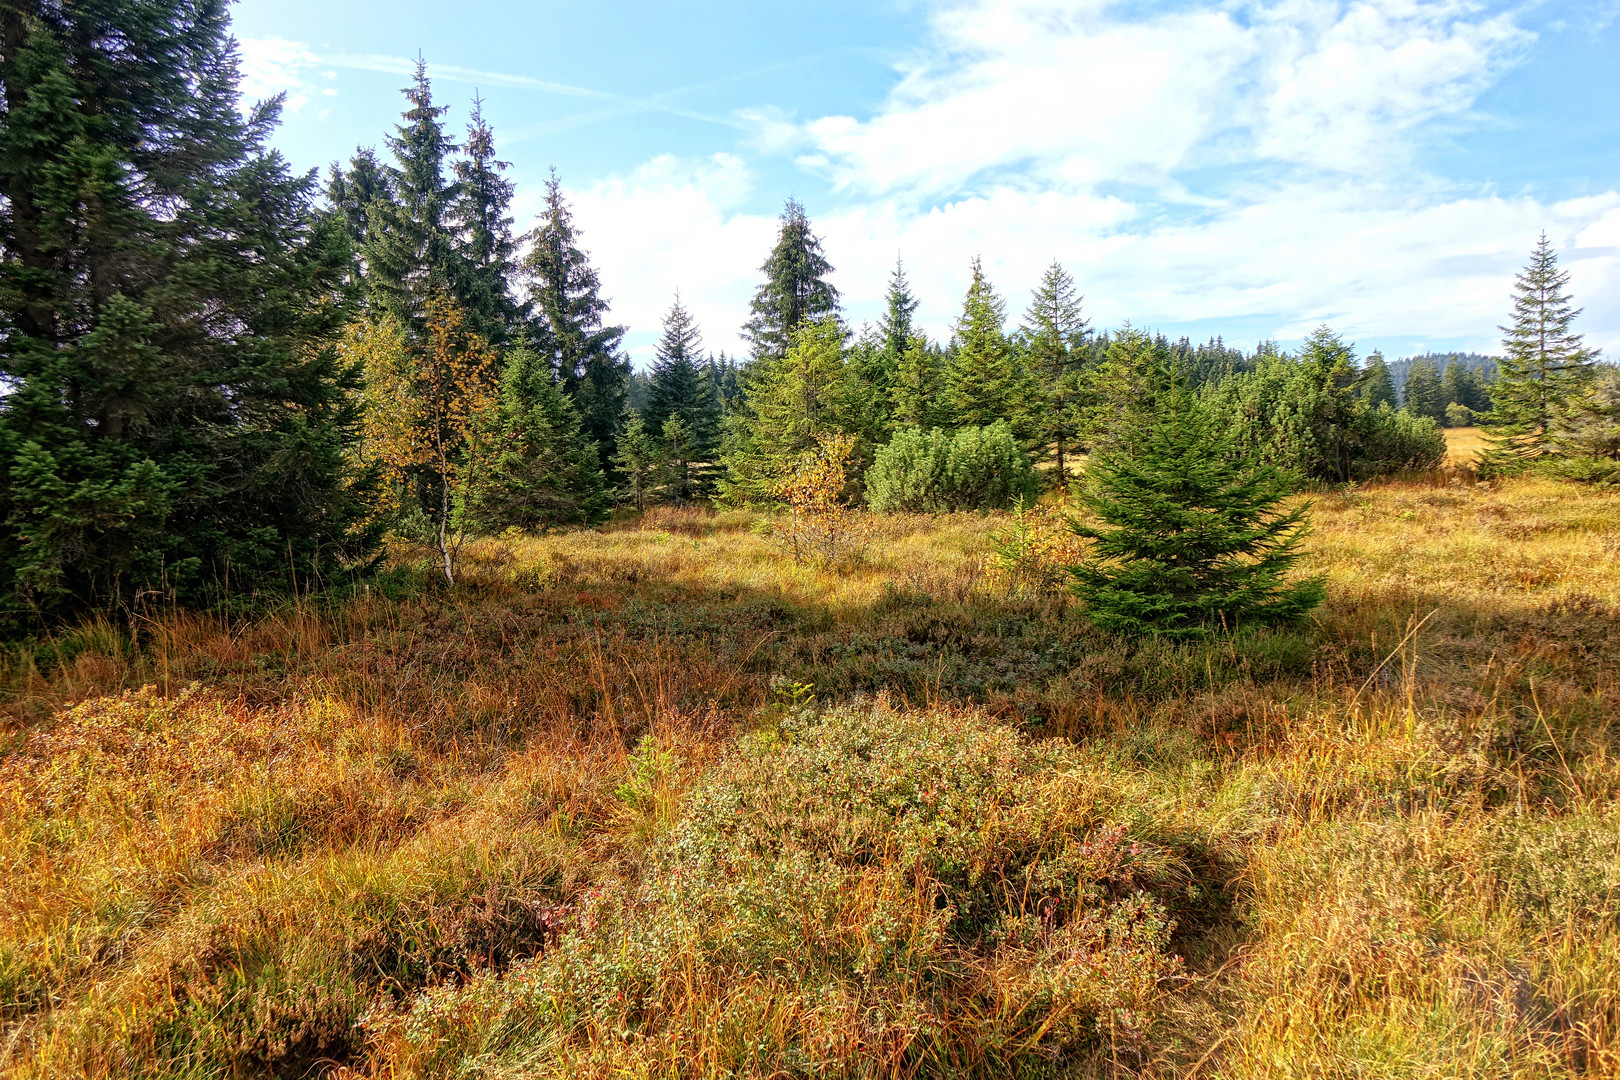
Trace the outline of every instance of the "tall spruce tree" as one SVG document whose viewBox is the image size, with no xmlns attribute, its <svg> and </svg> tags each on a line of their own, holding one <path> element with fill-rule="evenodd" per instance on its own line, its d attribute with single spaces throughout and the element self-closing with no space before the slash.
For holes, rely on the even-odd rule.
<svg viewBox="0 0 1620 1080">
<path fill-rule="evenodd" d="M 512 294 L 516 247 L 509 210 L 515 185 L 502 174 L 511 164 L 497 159 L 493 131 L 483 116 L 481 99 L 475 97 L 462 160 L 455 163 L 456 191 L 448 216 L 455 233 L 463 264 L 460 297 L 475 330 L 496 347 L 502 345 L 518 326 L 520 314 Z"/>
<path fill-rule="evenodd" d="M 953 330 L 951 354 L 945 374 L 944 403 L 952 427 L 987 427 L 1002 419 L 1008 422 L 1023 445 L 1030 445 L 1038 433 L 1040 418 L 1035 383 L 1004 331 L 1005 305 L 984 275 L 980 260 L 976 256 L 972 263 L 972 280 L 964 301 L 963 310 Z"/>
<path fill-rule="evenodd" d="M 1549 452 L 1560 417 L 1576 403 L 1589 383 L 1598 352 L 1584 347 L 1583 337 L 1570 329 L 1579 313 L 1566 293 L 1569 272 L 1557 270 L 1557 256 L 1543 232 L 1526 268 L 1516 276 L 1513 322 L 1501 328 L 1505 354 L 1498 362 L 1498 373 L 1491 389 L 1492 406 L 1487 425 L 1487 447 L 1483 463 L 1488 471 L 1511 473 Z"/>
<path fill-rule="evenodd" d="M 1483 382 L 1478 373 L 1457 357 L 1453 357 L 1448 361 L 1441 378 L 1442 400 L 1448 405 L 1457 404 L 1473 412 L 1481 412 L 1488 408 L 1488 399 Z"/>
<path fill-rule="evenodd" d="M 1375 351 L 1366 358 L 1356 385 L 1357 393 L 1372 409 L 1384 404 L 1393 409 L 1398 402 L 1388 366 L 1381 352 Z"/>
<path fill-rule="evenodd" d="M 532 330 L 536 344 L 551 358 L 560 385 L 578 410 L 584 430 L 596 444 L 605 471 L 611 469 L 615 451 L 614 442 L 626 406 L 630 364 L 618 351 L 626 328 L 605 323 L 610 304 L 600 296 L 600 278 L 580 245 L 558 176 L 554 169 L 547 183 L 546 202 L 539 224 L 526 236 L 530 248 L 523 263 L 533 315 Z"/>
<path fill-rule="evenodd" d="M 88 5 L 16 0 L 0 15 L 0 381 L 7 389 L 0 401 L 0 620 L 16 624 L 90 607 L 123 608 L 154 592 L 191 600 L 226 585 L 252 589 L 318 579 L 354 549 L 347 533 L 359 510 L 344 492 L 344 457 L 355 434 L 354 379 L 327 345 L 346 312 L 339 293 L 347 256 L 339 222 L 314 215 L 315 176 L 297 176 L 268 144 L 281 99 L 239 112 L 237 63 L 224 2 L 176 0 Z"/>
<path fill-rule="evenodd" d="M 719 401 L 716 392 L 710 384 L 702 356 L 701 334 L 691 315 L 682 305 L 678 293 L 664 319 L 662 336 L 657 346 L 643 419 L 648 430 L 662 438 L 671 418 L 679 420 L 684 430 L 683 481 L 689 489 L 682 492 L 682 498 L 690 495 L 692 485 L 701 483 L 704 463 L 712 461 L 718 448 Z"/>
<path fill-rule="evenodd" d="M 435 106 L 425 63 L 418 59 L 413 84 L 402 91 L 410 104 L 387 142 L 396 162 L 388 171 L 389 200 L 373 199 L 363 252 L 368 296 L 374 311 L 394 317 L 416 332 L 424 328 L 426 308 L 436 294 L 445 292 L 467 308 L 465 278 L 450 213 L 459 196 L 459 186 L 445 176 L 445 160 L 458 149 L 445 135 L 442 119 L 449 107 Z"/>
<path fill-rule="evenodd" d="M 1162 366 L 1150 373 L 1155 408 L 1128 413 L 1129 430 L 1087 461 L 1079 502 L 1102 526 L 1073 523 L 1074 532 L 1094 543 L 1091 555 L 1073 570 L 1073 590 L 1096 626 L 1119 633 L 1184 639 L 1297 620 L 1324 599 L 1322 579 L 1288 580 L 1306 530 L 1304 504 L 1287 511 L 1280 504 L 1290 488 L 1287 477 L 1242 451 L 1198 397 Z"/>
<path fill-rule="evenodd" d="M 743 329 L 743 337 L 749 342 L 755 359 L 778 359 L 786 355 L 795 331 L 802 325 L 837 313 L 839 293 L 825 278 L 834 270 L 822 252 L 821 241 L 813 234 L 803 206 L 796 199 L 789 199 L 782 212 L 777 242 L 760 270 L 766 276 L 750 304 L 751 314 Z"/>
<path fill-rule="evenodd" d="M 885 310 L 877 322 L 883 348 L 891 359 L 891 363 L 897 365 L 899 357 L 910 345 L 914 334 L 913 318 L 921 302 L 912 294 L 901 260 L 898 256 L 891 275 L 886 296 Z"/>
<path fill-rule="evenodd" d="M 353 282 L 363 281 L 365 271 L 364 256 L 372 231 L 372 221 L 377 203 L 390 203 L 394 197 L 390 172 L 381 164 L 372 148 L 357 148 L 346 171 L 334 163 L 330 168 L 326 195 L 332 209 L 342 223 L 354 260 Z"/>
<path fill-rule="evenodd" d="M 1043 450 L 1049 448 L 1054 452 L 1058 483 L 1066 486 L 1068 479 L 1067 458 L 1078 432 L 1082 394 L 1081 373 L 1087 356 L 1086 343 L 1090 334 L 1088 320 L 1082 316 L 1081 298 L 1071 277 L 1055 259 L 1036 289 L 1022 326 L 1025 361 L 1038 383 L 1042 400 L 1040 435 Z"/>
</svg>

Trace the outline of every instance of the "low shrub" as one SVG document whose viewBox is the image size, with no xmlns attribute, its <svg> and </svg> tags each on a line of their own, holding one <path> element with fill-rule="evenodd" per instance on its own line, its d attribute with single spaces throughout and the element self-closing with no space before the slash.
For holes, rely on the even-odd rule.
<svg viewBox="0 0 1620 1080">
<path fill-rule="evenodd" d="M 371 1026 L 388 1075 L 441 1075 L 475 1054 L 495 1073 L 509 1066 L 537 1076 L 680 1075 L 696 1061 L 711 1075 L 1027 1075 L 1090 1055 L 1125 1053 L 1156 1024 L 1160 987 L 1182 971 L 1169 949 L 1174 904 L 1189 891 L 1180 857 L 1143 836 L 1133 798 L 1059 744 L 1039 744 L 974 714 L 899 712 L 880 705 L 847 707 L 817 717 L 807 706 L 789 711 L 777 729 L 743 739 L 698 791 L 687 815 L 651 858 L 638 885 L 595 893 L 554 951 L 508 972 L 421 994 L 409 1014 L 373 1016 Z"/>
<path fill-rule="evenodd" d="M 1360 450 L 1352 465 L 1352 476 L 1359 480 L 1395 473 L 1427 471 L 1438 467 L 1446 453 L 1445 437 L 1439 425 L 1431 418 L 1382 404 L 1359 415 L 1356 426 Z"/>
<path fill-rule="evenodd" d="M 1007 423 L 999 422 L 986 427 L 966 427 L 949 436 L 937 428 L 927 433 L 915 428 L 899 431 L 888 444 L 880 448 L 865 478 L 868 504 L 875 511 L 920 513 L 957 510 L 1005 509 L 1034 496 L 1039 487 L 1029 458 L 1018 446 Z"/>
</svg>

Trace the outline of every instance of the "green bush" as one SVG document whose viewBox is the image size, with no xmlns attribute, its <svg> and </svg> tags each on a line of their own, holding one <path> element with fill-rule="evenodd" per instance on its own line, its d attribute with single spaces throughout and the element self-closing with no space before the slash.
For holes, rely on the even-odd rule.
<svg viewBox="0 0 1620 1080">
<path fill-rule="evenodd" d="M 1038 486 L 1030 459 L 1019 447 L 1005 421 L 985 427 L 964 427 L 949 437 L 938 428 L 926 433 L 917 428 L 903 429 L 879 450 L 865 477 L 868 506 L 879 512 L 931 512 L 968 509 L 981 510 L 1005 508 L 1034 495 Z"/>
<path fill-rule="evenodd" d="M 938 427 L 927 433 L 916 427 L 897 431 L 890 442 L 877 450 L 873 464 L 865 474 L 866 497 L 870 507 L 875 511 L 925 513 L 943 509 L 946 468 L 951 440 Z"/>
<path fill-rule="evenodd" d="M 1358 452 L 1353 460 L 1352 474 L 1357 480 L 1399 472 L 1428 470 L 1438 466 L 1446 453 L 1445 438 L 1439 426 L 1432 418 L 1382 404 L 1356 417 L 1355 430 Z"/>
<path fill-rule="evenodd" d="M 952 438 L 946 464 L 946 490 L 950 508 L 983 510 L 1007 508 L 1026 498 L 1032 498 L 1038 489 L 1030 459 L 1019 447 L 1008 424 L 1003 420 L 989 426 L 961 428 Z"/>
<path fill-rule="evenodd" d="M 1445 452 L 1444 438 L 1434 419 L 1398 412 L 1384 404 L 1374 406 L 1355 393 L 1356 375 L 1351 348 L 1325 327 L 1313 334 L 1296 356 L 1264 355 L 1254 371 L 1225 378 L 1205 391 L 1205 401 L 1224 430 L 1242 450 L 1300 480 L 1334 483 L 1438 466 Z"/>
</svg>

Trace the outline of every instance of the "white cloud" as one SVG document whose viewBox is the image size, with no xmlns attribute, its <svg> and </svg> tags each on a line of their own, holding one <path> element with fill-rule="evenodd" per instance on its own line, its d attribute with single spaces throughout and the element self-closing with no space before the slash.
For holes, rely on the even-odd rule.
<svg viewBox="0 0 1620 1080">
<path fill-rule="evenodd" d="M 708 349 L 736 354 L 741 346 L 735 335 L 744 318 L 759 266 L 774 240 L 776 223 L 772 217 L 734 212 L 752 188 L 748 167 L 732 154 L 717 154 L 705 159 L 689 160 L 668 156 L 657 157 L 628 176 L 616 177 L 570 193 L 581 240 L 598 267 L 616 319 L 633 328 L 629 344 L 638 365 L 647 363 L 662 319 L 678 288 L 684 305 L 696 316 Z"/>
<path fill-rule="evenodd" d="M 239 41 L 241 78 L 239 86 L 244 104 L 251 104 L 283 92 L 287 94 L 286 108 L 289 112 L 297 110 L 309 102 L 312 88 L 305 75 L 322 62 L 304 43 L 278 39 L 243 39 Z"/>
<path fill-rule="evenodd" d="M 776 108 L 745 110 L 754 153 L 787 155 L 830 181 L 836 204 L 814 214 L 853 322 L 876 316 L 896 252 L 903 254 L 931 333 L 944 334 L 960 306 L 969 258 L 977 253 L 1016 314 L 1047 263 L 1060 258 L 1078 278 L 1097 324 L 1222 325 L 1291 340 L 1326 320 L 1353 339 L 1416 337 L 1493 349 L 1515 271 L 1544 227 L 1563 251 L 1591 342 L 1620 355 L 1620 193 L 1555 205 L 1422 174 L 1412 162 L 1439 126 L 1467 123 L 1479 95 L 1520 59 L 1534 36 L 1505 14 L 1466 0 L 1238 0 L 1158 10 L 1104 0 L 966 0 L 932 14 L 930 36 L 902 69 L 892 93 L 869 117 L 829 116 L 798 121 Z M 661 159 L 580 194 L 579 214 L 622 318 L 649 337 L 676 284 L 699 314 L 712 347 L 732 348 L 775 224 L 765 216 L 736 213 L 750 180 L 740 159 L 694 164 Z"/>
<path fill-rule="evenodd" d="M 1163 185 L 1178 168 L 1264 162 L 1373 174 L 1388 168 L 1409 147 L 1407 137 L 1419 124 L 1462 113 L 1532 38 L 1504 15 L 1486 15 L 1466 0 L 1288 0 L 1239 2 L 1132 17 L 1130 5 L 1093 1 L 974 0 L 936 14 L 927 48 L 909 67 L 883 107 L 868 120 L 832 115 L 804 124 L 802 165 L 825 172 L 840 188 L 858 192 L 909 192 L 924 198 L 948 194 L 985 175 L 1009 172 L 1071 187 L 1114 181 Z"/>
</svg>

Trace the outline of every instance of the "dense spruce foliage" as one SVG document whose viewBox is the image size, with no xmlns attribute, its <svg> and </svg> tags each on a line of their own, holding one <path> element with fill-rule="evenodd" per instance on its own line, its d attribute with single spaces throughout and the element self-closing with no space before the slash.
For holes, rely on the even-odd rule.
<svg viewBox="0 0 1620 1080">
<path fill-rule="evenodd" d="M 331 343 L 348 315 L 342 234 L 315 210 L 313 177 L 296 175 L 266 141 L 277 120 L 279 98 L 239 112 L 236 59 L 222 1 L 68 5 L 23 0 L 0 15 L 0 592 L 0 624 L 25 625 L 92 606 L 125 611 L 161 596 L 186 600 L 319 579 L 366 553 L 369 536 L 356 528 L 362 489 L 343 467 L 358 430 L 355 372 L 339 362 Z"/>
<path fill-rule="evenodd" d="M 1131 413 L 1126 437 L 1089 461 L 1078 501 L 1100 524 L 1072 523 L 1076 534 L 1093 543 L 1090 555 L 1073 569 L 1073 587 L 1091 621 L 1105 630 L 1188 639 L 1249 626 L 1291 623 L 1321 602 L 1325 591 L 1321 579 L 1288 582 L 1288 573 L 1300 557 L 1307 503 L 1284 509 L 1280 505 L 1290 487 L 1287 476 L 1274 465 L 1263 464 L 1258 449 L 1240 450 L 1239 436 L 1169 368 L 1150 370 L 1142 407 Z"/>
</svg>

